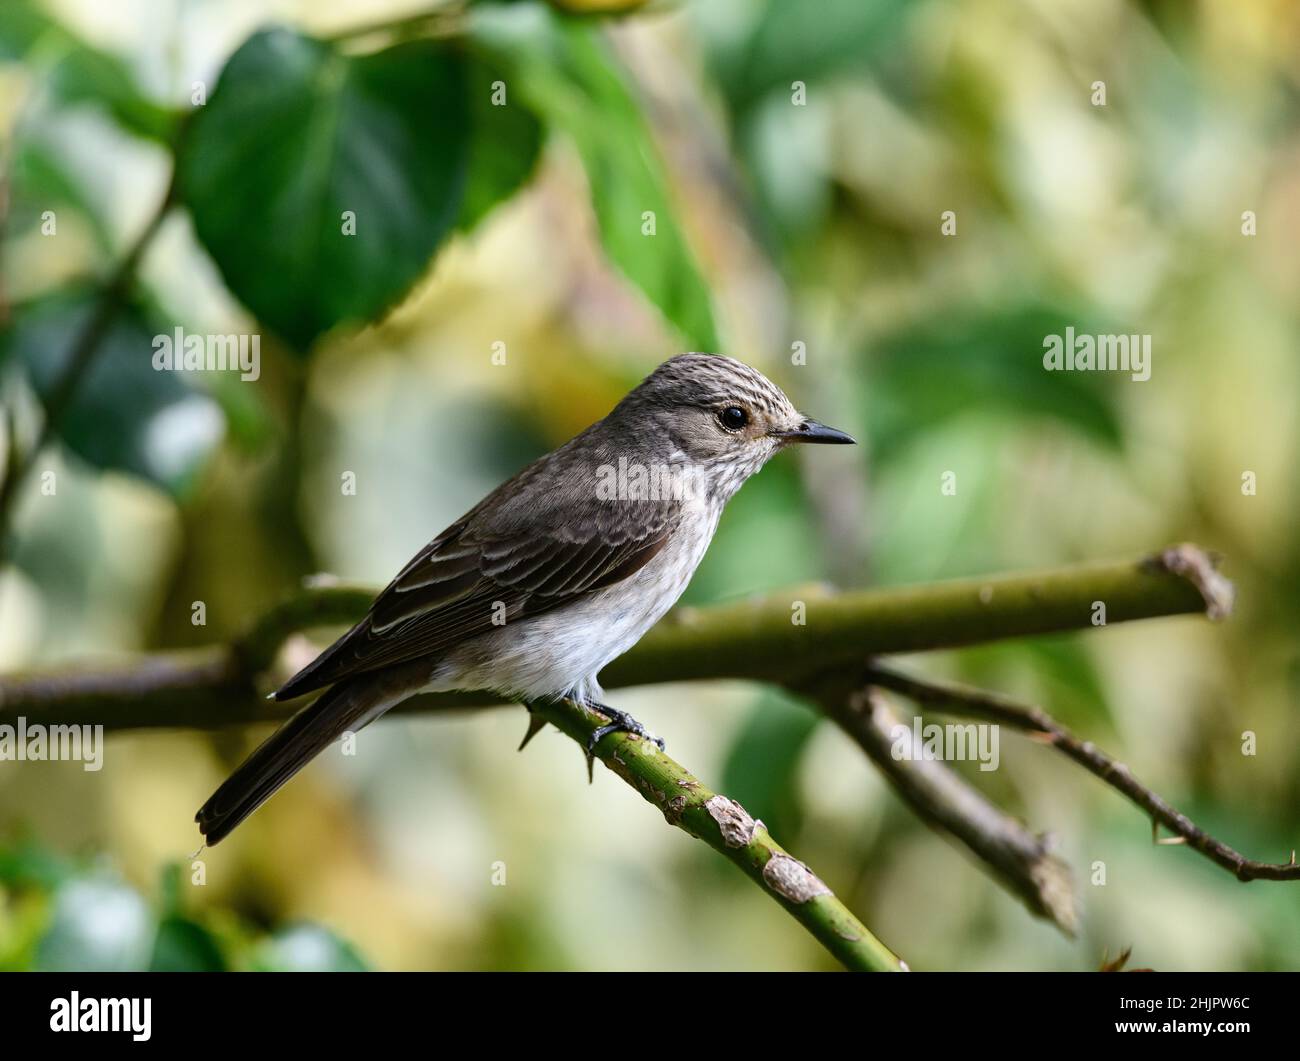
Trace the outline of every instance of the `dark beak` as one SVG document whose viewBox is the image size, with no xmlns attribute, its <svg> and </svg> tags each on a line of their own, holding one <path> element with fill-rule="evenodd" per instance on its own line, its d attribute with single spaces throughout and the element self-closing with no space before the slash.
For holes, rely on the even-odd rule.
<svg viewBox="0 0 1300 1061">
<path fill-rule="evenodd" d="M 772 432 L 772 436 L 787 442 L 827 444 L 855 444 L 855 439 L 843 432 L 807 418 L 794 431 Z"/>
</svg>

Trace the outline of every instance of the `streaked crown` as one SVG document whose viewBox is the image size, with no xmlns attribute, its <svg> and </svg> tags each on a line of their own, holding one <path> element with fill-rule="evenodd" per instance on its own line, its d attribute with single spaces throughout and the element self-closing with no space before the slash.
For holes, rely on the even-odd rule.
<svg viewBox="0 0 1300 1061">
<path fill-rule="evenodd" d="M 698 353 L 686 353 L 666 360 L 623 400 L 670 406 L 714 407 L 737 400 L 775 420 L 795 419 L 799 414 L 783 391 L 759 372 L 738 360 L 721 355 Z"/>
</svg>

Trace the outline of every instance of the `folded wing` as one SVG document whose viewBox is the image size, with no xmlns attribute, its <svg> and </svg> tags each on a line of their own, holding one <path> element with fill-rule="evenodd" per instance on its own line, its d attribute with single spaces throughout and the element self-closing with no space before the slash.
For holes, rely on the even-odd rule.
<svg viewBox="0 0 1300 1061">
<path fill-rule="evenodd" d="M 493 506 L 494 495 L 423 548 L 376 599 L 366 617 L 275 693 L 277 701 L 296 697 L 357 674 L 422 658 L 434 662 L 456 645 L 505 622 L 539 614 L 630 577 L 663 548 L 680 516 L 680 502 L 599 500 L 589 491 L 576 497 L 525 479 L 527 472 L 514 481 L 510 505 Z"/>
</svg>

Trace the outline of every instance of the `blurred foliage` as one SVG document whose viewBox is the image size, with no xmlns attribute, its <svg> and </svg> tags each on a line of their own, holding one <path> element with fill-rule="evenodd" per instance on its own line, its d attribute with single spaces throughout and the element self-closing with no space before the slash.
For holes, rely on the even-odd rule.
<svg viewBox="0 0 1300 1061">
<path fill-rule="evenodd" d="M 223 417 L 215 402 L 176 373 L 154 371 L 150 360 L 137 355 L 152 348 L 153 337 L 162 329 L 141 306 L 127 306 L 109 326 L 101 342 L 99 354 L 60 425 L 61 440 L 70 451 L 97 468 L 128 470 L 180 495 L 187 490 L 224 430 Z M 94 311 L 94 290 L 82 287 L 56 291 L 19 307 L 10 328 L 0 338 L 0 359 L 13 358 L 27 369 L 37 394 L 44 399 L 62 372 L 75 340 Z"/>
<path fill-rule="evenodd" d="M 766 370 L 812 413 L 865 441 L 833 461 L 780 458 L 734 499 L 686 599 L 698 604 L 813 580 L 900 582 L 1136 553 L 1188 538 L 1222 552 L 1239 589 L 1238 615 L 1220 627 L 1183 619 L 934 655 L 905 664 L 1039 700 L 1228 842 L 1257 857 L 1285 859 L 1300 832 L 1300 655 L 1293 635 L 1300 598 L 1299 495 L 1291 465 L 1300 443 L 1300 122 L 1295 6 L 1131 2 L 1016 4 L 845 0 L 697 0 L 609 19 L 560 13 L 601 3 L 473 3 L 462 32 L 351 35 L 358 7 L 338 0 L 93 4 L 0 3 L 0 130 L 10 198 L 3 222 L 2 398 L 28 436 L 86 311 L 91 283 L 119 258 L 178 168 L 178 201 L 60 430 L 58 498 L 25 493 L 0 589 L 0 666 L 226 639 L 310 571 L 384 583 L 415 549 L 529 459 L 593 421 L 661 358 L 687 348 L 724 349 Z M 636 796 L 600 773 L 589 790 L 574 749 L 544 736 L 518 757 L 519 711 L 462 720 L 395 718 L 366 731 L 356 760 L 326 756 L 213 853 L 206 888 L 190 886 L 191 812 L 260 734 L 114 736 L 100 774 L 33 764 L 0 768 L 0 831 L 41 839 L 0 845 L 0 965 L 18 967 L 826 968 L 826 958 L 735 873 L 649 817 Z M 692 769 L 747 805 L 916 968 L 1092 968 L 1129 945 L 1139 967 L 1294 968 L 1300 911 L 1290 888 L 1238 882 L 1184 850 L 1150 845 L 1149 825 L 1116 797 L 1024 741 L 1004 740 L 1000 771 L 965 775 L 1036 830 L 1050 830 L 1080 877 L 1087 923 L 1078 943 L 1058 938 L 901 807 L 848 743 L 789 698 L 743 684 L 619 693 Z M 1042 337 L 1066 329 L 1153 334 L 1153 378 L 1042 371 Z M 260 380 L 150 370 L 151 336 L 266 331 Z M 374 2 L 366 23 L 410 7 Z M 1258 236 L 1242 236 L 1242 211 L 1258 215 Z"/>
<path fill-rule="evenodd" d="M 89 104 L 104 108 L 126 130 L 136 135 L 165 142 L 170 138 L 175 120 L 169 110 L 152 100 L 138 87 L 127 63 L 114 54 L 87 44 L 39 6 L 34 0 L 9 0 L 0 11 L 0 60 L 20 61 L 40 75 L 44 89 L 61 105 Z"/>
<path fill-rule="evenodd" d="M 694 349 L 715 349 L 717 342 L 711 318 L 709 294 L 678 229 L 661 172 L 641 112 L 600 41 L 585 24 L 560 22 L 541 8 L 534 8 L 521 20 L 518 11 L 504 11 L 499 19 L 483 8 L 475 26 L 475 38 L 497 54 L 525 98 L 575 143 L 586 170 L 591 200 L 605 250 L 611 261 L 645 292 Z M 646 215 L 653 215 L 653 252 L 647 254 Z"/>
<path fill-rule="evenodd" d="M 1038 415 L 1071 426 L 1087 439 L 1113 446 L 1119 444 L 1121 428 L 1111 393 L 1098 376 L 1073 372 L 1052 377 L 1043 371 L 1041 363 L 1025 358 L 1024 351 L 1041 345 L 1043 335 L 1062 334 L 1072 325 L 1080 334 L 1109 334 L 1111 329 L 1086 320 L 1082 314 L 1032 305 L 1018 305 L 981 312 L 953 313 L 929 325 L 912 325 L 895 334 L 883 336 L 874 351 L 876 366 L 866 412 L 874 454 L 883 461 L 915 444 L 917 435 L 951 419 L 972 412 L 997 418 Z"/>
<path fill-rule="evenodd" d="M 363 971 L 369 967 L 352 946 L 318 925 L 299 922 L 271 933 L 259 932 L 228 912 L 209 910 L 197 915 L 187 912 L 180 863 L 164 867 L 153 903 L 103 863 L 61 858 L 30 839 L 0 846 L 0 970 L 143 971 Z"/>
<path fill-rule="evenodd" d="M 180 154 L 179 193 L 194 216 L 197 233 L 218 264 L 228 285 L 259 319 L 302 349 L 338 322 L 364 322 L 380 314 L 412 284 L 458 216 L 471 149 L 470 106 L 464 62 L 458 54 L 434 42 L 413 42 L 358 58 L 286 29 L 255 34 L 228 62 L 209 104 L 197 111 Z"/>
</svg>

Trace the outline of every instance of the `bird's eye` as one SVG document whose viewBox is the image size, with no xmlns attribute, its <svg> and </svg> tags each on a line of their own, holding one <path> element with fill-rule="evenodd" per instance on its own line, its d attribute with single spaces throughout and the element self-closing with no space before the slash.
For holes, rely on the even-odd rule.
<svg viewBox="0 0 1300 1061">
<path fill-rule="evenodd" d="M 727 406 L 719 414 L 719 420 L 724 428 L 734 431 L 744 428 L 749 421 L 748 413 L 740 406 Z"/>
</svg>

